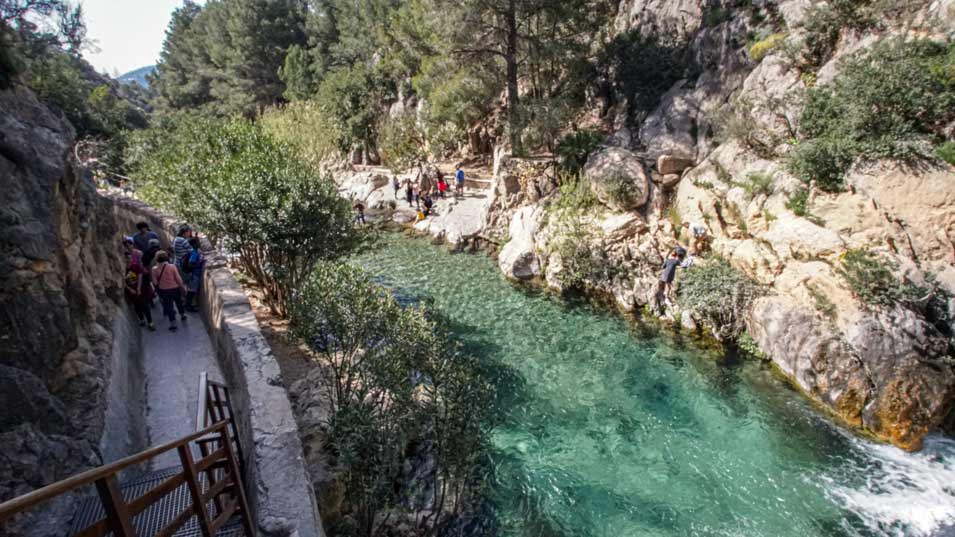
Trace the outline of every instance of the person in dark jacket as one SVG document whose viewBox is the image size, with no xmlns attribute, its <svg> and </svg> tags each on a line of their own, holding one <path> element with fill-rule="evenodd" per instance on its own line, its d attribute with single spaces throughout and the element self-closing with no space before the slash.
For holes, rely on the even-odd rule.
<svg viewBox="0 0 955 537">
<path fill-rule="evenodd" d="M 667 306 L 671 305 L 670 297 L 672 289 L 672 284 L 675 278 L 676 271 L 681 261 L 680 258 L 679 253 L 674 249 L 664 263 L 663 269 L 660 276 L 660 281 L 664 291 L 664 299 Z"/>
</svg>

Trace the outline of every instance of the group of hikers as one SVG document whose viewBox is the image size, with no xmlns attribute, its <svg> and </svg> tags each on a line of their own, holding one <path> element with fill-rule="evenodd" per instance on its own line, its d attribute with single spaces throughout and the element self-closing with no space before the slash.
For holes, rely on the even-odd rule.
<svg viewBox="0 0 955 537">
<path fill-rule="evenodd" d="M 708 237 L 708 231 L 705 225 L 689 222 L 684 222 L 681 227 L 688 232 L 692 241 L 692 253 L 688 253 L 687 249 L 681 246 L 675 247 L 664 261 L 660 279 L 660 289 L 662 293 L 664 304 L 668 306 L 672 305 L 670 298 L 677 268 L 689 269 L 693 264 L 696 256 L 701 255 L 707 245 Z"/>
<path fill-rule="evenodd" d="M 398 200 L 401 193 L 408 205 L 416 211 L 416 221 L 424 220 L 434 214 L 435 197 L 445 198 L 450 190 L 450 185 L 447 181 L 444 173 L 440 169 L 436 169 L 433 183 L 424 171 L 419 168 L 418 173 L 418 180 L 405 179 L 403 188 L 401 180 L 397 175 L 392 178 L 392 185 L 394 192 L 394 199 Z M 465 173 L 460 164 L 455 167 L 453 176 L 455 185 L 454 196 L 463 196 L 465 191 Z M 355 200 L 352 207 L 356 212 L 355 221 L 362 224 L 366 224 L 365 205 L 361 200 Z"/>
<path fill-rule="evenodd" d="M 179 229 L 170 251 L 163 250 L 158 236 L 146 222 L 138 222 L 136 233 L 123 239 L 123 243 L 127 264 L 125 276 L 125 295 L 134 308 L 140 325 L 152 331 L 156 330 L 151 311 L 158 296 L 163 315 L 169 320 L 169 331 L 177 331 L 177 313 L 181 321 L 187 320 L 186 312 L 198 312 L 197 298 L 201 288 L 205 259 L 201 249 L 199 239 L 189 225 L 183 225 Z"/>
</svg>

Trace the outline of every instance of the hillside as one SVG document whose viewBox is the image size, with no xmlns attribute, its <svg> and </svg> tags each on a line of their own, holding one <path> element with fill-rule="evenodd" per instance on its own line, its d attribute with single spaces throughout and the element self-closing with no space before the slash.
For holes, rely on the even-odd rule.
<svg viewBox="0 0 955 537">
<path fill-rule="evenodd" d="M 145 88 L 149 88 L 149 84 L 147 77 L 155 71 L 156 65 L 151 65 L 132 70 L 117 77 L 116 80 L 123 83 L 135 83 Z"/>
</svg>

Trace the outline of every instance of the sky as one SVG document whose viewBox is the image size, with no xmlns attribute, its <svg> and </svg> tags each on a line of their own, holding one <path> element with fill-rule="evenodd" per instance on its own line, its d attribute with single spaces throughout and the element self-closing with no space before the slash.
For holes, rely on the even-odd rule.
<svg viewBox="0 0 955 537">
<path fill-rule="evenodd" d="M 183 0 L 81 0 L 83 7 L 89 37 L 94 49 L 84 52 L 84 57 L 99 71 L 112 75 L 125 73 L 157 62 L 170 18 L 173 10 L 182 5 Z"/>
</svg>

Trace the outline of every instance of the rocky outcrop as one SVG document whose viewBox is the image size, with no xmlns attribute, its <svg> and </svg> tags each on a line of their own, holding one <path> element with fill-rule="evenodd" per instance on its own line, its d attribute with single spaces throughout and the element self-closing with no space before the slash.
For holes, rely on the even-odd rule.
<svg viewBox="0 0 955 537">
<path fill-rule="evenodd" d="M 555 193 L 532 200 L 504 185 L 510 203 L 492 206 L 488 228 L 499 230 L 504 247 L 498 260 L 503 273 L 518 280 L 523 274 L 541 275 L 549 287 L 560 290 L 568 267 L 587 272 L 581 284 L 589 290 L 611 297 L 628 312 L 646 306 L 690 330 L 706 327 L 704 320 L 659 304 L 657 276 L 665 254 L 676 245 L 691 242 L 681 224 L 694 222 L 709 229 L 709 251 L 704 257 L 722 256 L 763 286 L 766 293 L 744 313 L 748 333 L 763 352 L 798 388 L 844 422 L 906 449 L 917 449 L 928 432 L 952 429 L 955 404 L 955 362 L 952 339 L 914 311 L 901 307 L 877 307 L 860 302 L 839 272 L 842 256 L 851 249 L 865 248 L 897 264 L 907 278 L 919 283 L 933 273 L 949 292 L 955 292 L 954 167 L 938 165 L 910 169 L 886 162 L 860 164 L 847 175 L 848 191 L 835 194 L 812 190 L 798 216 L 790 206 L 789 197 L 804 185 L 787 173 L 782 163 L 803 108 L 808 83 L 786 59 L 781 45 L 757 62 L 749 57 L 746 38 L 752 23 L 747 11 L 724 8 L 717 18 L 703 2 L 658 2 L 651 0 L 623 0 L 615 30 L 685 41 L 699 76 L 675 83 L 652 112 L 620 128 L 587 165 L 588 182 L 603 206 L 589 207 L 573 226 L 583 257 L 589 251 L 601 254 L 583 263 L 571 263 L 548 248 L 569 228 L 552 208 Z M 651 178 L 635 203 L 615 204 L 594 171 L 643 166 L 653 166 Z M 924 34 L 950 40 L 953 22 L 945 2 L 927 2 L 907 22 Z M 894 32 L 889 24 L 884 35 L 844 36 L 831 60 L 818 72 L 818 84 L 837 76 L 841 58 Z M 804 0 L 788 0 L 776 4 L 780 23 L 790 25 L 789 41 L 801 39 L 800 23 L 811 3 Z M 729 112 L 742 119 L 742 137 L 717 141 L 712 134 Z M 531 227 L 527 216 L 539 214 Z"/>
<path fill-rule="evenodd" d="M 140 450 L 146 433 L 128 421 L 130 414 L 119 410 L 106 417 L 113 383 L 127 382 L 115 368 L 114 344 L 131 342 L 114 340 L 114 323 L 123 322 L 120 306 L 123 263 L 109 203 L 98 196 L 89 178 L 74 166 L 71 157 L 74 132 L 65 119 L 38 101 L 30 91 L 17 87 L 0 92 L 0 191 L 0 411 L 0 500 L 6 500 L 103 462 L 107 455 L 102 443 Z M 15 519 L 3 527 L 7 535 L 62 535 L 75 499 L 66 497 Z M 123 355 L 128 377 L 137 377 L 135 356 Z M 130 405 L 141 404 L 141 386 L 129 390 Z M 127 421 L 118 426 L 108 421 L 125 416 Z M 119 434 L 122 438 L 106 438 L 106 434 Z"/>
<path fill-rule="evenodd" d="M 649 198 L 650 190 L 648 178 L 642 163 L 635 153 L 619 147 L 607 147 L 590 157 L 584 171 L 584 175 L 593 191 L 602 204 L 619 211 L 627 211 L 639 208 L 646 204 Z"/>
</svg>

